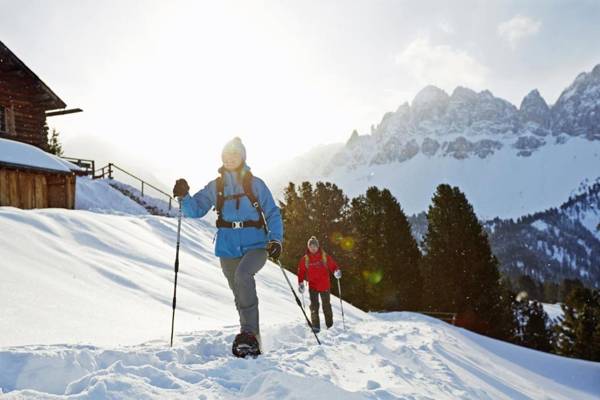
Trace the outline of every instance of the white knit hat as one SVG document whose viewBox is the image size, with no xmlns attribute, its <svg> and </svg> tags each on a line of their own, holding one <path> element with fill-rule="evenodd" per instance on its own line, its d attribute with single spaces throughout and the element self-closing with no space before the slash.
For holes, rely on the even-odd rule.
<svg viewBox="0 0 600 400">
<path fill-rule="evenodd" d="M 233 139 L 226 143 L 222 151 L 222 155 L 227 152 L 235 152 L 240 154 L 243 161 L 247 160 L 246 159 L 246 150 L 244 145 L 239 137 L 234 137 Z"/>
</svg>

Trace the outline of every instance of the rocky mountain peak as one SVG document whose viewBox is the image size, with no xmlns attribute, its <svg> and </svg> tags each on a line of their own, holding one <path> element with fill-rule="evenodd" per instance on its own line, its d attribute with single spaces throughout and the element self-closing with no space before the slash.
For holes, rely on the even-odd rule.
<svg viewBox="0 0 600 400">
<path fill-rule="evenodd" d="M 432 85 L 428 85 L 421 90 L 415 97 L 412 102 L 412 107 L 418 107 L 426 105 L 442 103 L 449 101 L 449 95 L 443 90 L 437 87 Z"/>
<path fill-rule="evenodd" d="M 411 119 L 413 123 L 417 124 L 422 121 L 427 120 L 434 120 L 440 118 L 445 113 L 449 100 L 449 95 L 444 91 L 434 86 L 430 85 L 421 90 L 415 97 L 412 103 L 411 110 Z"/>
<path fill-rule="evenodd" d="M 551 126 L 554 133 L 557 134 L 563 133 L 573 136 L 585 136 L 591 140 L 600 139 L 600 63 L 589 73 L 585 73 L 579 74 L 572 84 L 566 89 L 562 93 L 556 103 L 552 108 L 552 117 Z"/>
<path fill-rule="evenodd" d="M 523 98 L 519 110 L 519 115 L 520 119 L 523 124 L 532 123 L 537 124 L 542 127 L 545 128 L 549 127 L 551 114 L 550 109 L 546 102 L 542 97 L 537 89 L 534 89 Z"/>
<path fill-rule="evenodd" d="M 454 89 L 454 90 L 451 96 L 451 101 L 472 101 L 476 100 L 477 96 L 477 93 L 471 89 L 460 86 L 459 86 Z"/>
</svg>

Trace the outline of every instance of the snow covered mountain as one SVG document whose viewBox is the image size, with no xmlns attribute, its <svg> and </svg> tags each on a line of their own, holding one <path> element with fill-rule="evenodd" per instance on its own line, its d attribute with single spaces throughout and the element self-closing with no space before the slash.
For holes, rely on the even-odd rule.
<svg viewBox="0 0 600 400">
<path fill-rule="evenodd" d="M 428 86 L 418 93 L 410 105 L 406 102 L 394 112 L 387 112 L 369 135 L 353 134 L 345 145 L 337 151 L 330 151 L 327 160 L 319 153 L 319 163 L 310 163 L 311 181 L 326 180 L 334 182 L 352 197 L 362 193 L 372 184 L 390 189 L 408 214 L 415 214 L 426 210 L 436 186 L 441 183 L 457 185 L 464 191 L 481 218 L 514 218 L 558 205 L 567 200 L 571 189 L 585 179 L 594 180 L 600 174 L 600 64 L 590 72 L 580 74 L 551 108 L 535 89 L 522 100 L 519 108 L 487 91 L 477 92 L 459 86 L 450 95 L 435 86 Z M 278 168 L 271 179 L 280 184 L 304 179 L 285 168 Z"/>
<path fill-rule="evenodd" d="M 567 278 L 580 280 L 590 287 L 600 288 L 600 178 L 594 182 L 584 181 L 561 206 L 521 217 L 516 220 L 496 218 L 488 221 L 482 221 L 487 232 L 493 252 L 499 259 L 501 272 L 513 277 L 525 274 L 531 276 L 542 282 L 547 280 L 559 282 Z M 425 212 L 409 217 L 414 238 L 420 242 L 427 231 L 427 217 Z"/>
<path fill-rule="evenodd" d="M 600 364 L 555 356 L 493 340 L 414 313 L 367 314 L 345 303 L 344 309 L 348 326 L 345 332 L 339 323 L 321 335 L 323 346 L 316 346 L 278 268 L 269 262 L 257 277 L 265 355 L 254 361 L 231 358 L 229 349 L 237 328 L 233 299 L 212 252 L 213 225 L 208 221 L 185 220 L 183 226 L 174 348 L 167 347 L 170 328 L 176 219 L 153 215 L 103 181 L 80 181 L 77 207 L 97 210 L 22 210 L 0 206 L 0 266 L 3 274 L 0 283 L 0 398 L 11 399 L 199 398 L 204 399 L 401 399 L 479 399 L 483 398 L 594 399 L 600 392 Z M 334 318 L 340 322 L 339 302 L 333 298 Z"/>
<path fill-rule="evenodd" d="M 565 278 L 578 279 L 592 287 L 600 288 L 600 179 L 594 183 L 584 186 L 566 202 L 559 207 L 523 217 L 516 221 L 510 220 L 496 220 L 488 222 L 486 226 L 490 234 L 490 243 L 501 264 L 503 272 L 513 276 L 524 274 L 532 276 L 541 281 L 550 280 L 557 282 Z"/>
</svg>

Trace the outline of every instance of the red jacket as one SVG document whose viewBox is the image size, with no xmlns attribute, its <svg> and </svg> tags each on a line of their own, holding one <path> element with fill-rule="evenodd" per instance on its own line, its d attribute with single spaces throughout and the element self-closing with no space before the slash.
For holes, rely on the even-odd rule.
<svg viewBox="0 0 600 400">
<path fill-rule="evenodd" d="M 314 254 L 307 250 L 305 255 L 301 257 L 298 263 L 298 282 L 300 283 L 308 279 L 310 289 L 321 292 L 330 290 L 330 282 L 329 273 L 332 273 L 339 268 L 337 264 L 326 252 L 324 257 L 321 249 L 320 249 Z M 308 265 L 308 275 L 307 272 L 307 263 Z"/>
</svg>

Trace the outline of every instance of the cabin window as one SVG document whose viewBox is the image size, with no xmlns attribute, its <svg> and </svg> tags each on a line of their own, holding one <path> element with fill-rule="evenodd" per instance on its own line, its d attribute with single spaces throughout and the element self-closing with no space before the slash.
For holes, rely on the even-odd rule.
<svg viewBox="0 0 600 400">
<path fill-rule="evenodd" d="M 6 110 L 4 106 L 0 105 L 0 132 L 4 133 L 7 131 L 6 126 Z"/>
<path fill-rule="evenodd" d="M 13 109 L 0 105 L 0 132 L 2 133 L 14 135 L 16 134 L 14 113 Z"/>
</svg>

